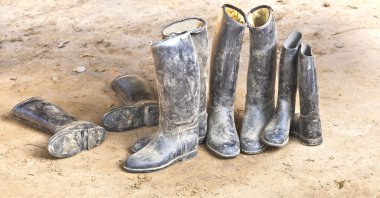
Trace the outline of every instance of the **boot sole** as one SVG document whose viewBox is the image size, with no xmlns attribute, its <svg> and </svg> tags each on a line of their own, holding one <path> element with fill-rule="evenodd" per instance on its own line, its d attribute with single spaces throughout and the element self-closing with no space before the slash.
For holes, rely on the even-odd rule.
<svg viewBox="0 0 380 198">
<path fill-rule="evenodd" d="M 135 106 L 126 106 L 117 108 L 112 110 L 104 115 L 102 120 L 102 124 L 107 131 L 117 132 L 121 132 L 130 130 L 146 126 L 151 126 L 158 125 L 158 105 L 146 104 L 147 105 Z M 126 124 L 122 126 L 118 126 L 117 123 L 121 123 Z"/>
<path fill-rule="evenodd" d="M 105 130 L 101 127 L 98 127 L 87 130 L 78 130 L 59 132 L 52 136 L 49 140 L 48 145 L 48 149 L 49 153 L 55 157 L 60 158 L 66 158 L 74 156 L 83 151 L 92 149 L 96 147 L 101 144 L 104 140 L 106 136 Z"/>
<path fill-rule="evenodd" d="M 237 157 L 240 153 L 240 149 L 236 154 L 230 155 L 228 155 L 222 154 L 215 150 L 211 148 L 210 147 L 206 142 L 206 144 L 207 146 L 210 151 L 216 155 L 223 158 L 233 158 Z"/>
<path fill-rule="evenodd" d="M 317 146 L 323 143 L 323 138 L 321 137 L 313 139 L 309 139 L 304 137 L 298 133 L 294 132 L 290 132 L 290 135 L 295 137 L 299 139 L 302 144 L 309 146 Z"/>
<path fill-rule="evenodd" d="M 267 149 L 267 146 L 263 147 L 262 149 L 254 151 L 248 151 L 241 149 L 242 152 L 246 154 L 252 155 L 259 154 L 263 152 Z"/>
<path fill-rule="evenodd" d="M 180 161 L 184 161 L 189 160 L 195 157 L 197 153 L 197 150 L 195 150 L 181 156 L 179 156 L 173 159 L 167 163 L 158 167 L 149 168 L 143 169 L 137 169 L 129 168 L 124 165 L 123 164 L 123 169 L 127 171 L 128 172 L 137 173 L 152 172 L 163 169 L 175 163 Z"/>
</svg>

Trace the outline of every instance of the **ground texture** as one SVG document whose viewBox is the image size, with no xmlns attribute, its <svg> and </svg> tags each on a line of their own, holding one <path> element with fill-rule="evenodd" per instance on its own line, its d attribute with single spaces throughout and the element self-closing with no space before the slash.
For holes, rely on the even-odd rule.
<svg viewBox="0 0 380 198">
<path fill-rule="evenodd" d="M 293 138 L 285 148 L 269 150 L 259 155 L 241 155 L 234 159 L 226 160 L 220 159 L 208 152 L 205 146 L 201 146 L 197 157 L 189 161 L 176 164 L 164 170 L 148 174 L 130 174 L 122 170 L 122 163 L 130 154 L 128 149 L 137 139 L 155 131 L 155 127 L 138 129 L 125 133 L 108 133 L 107 139 L 101 146 L 68 159 L 58 160 L 49 156 L 46 147 L 49 135 L 26 126 L 14 120 L 10 115 L 11 108 L 19 102 L 33 96 L 39 96 L 60 106 L 76 117 L 99 124 L 103 114 L 112 108 L 122 105 L 110 88 L 111 80 L 121 74 L 139 74 L 155 85 L 153 62 L 148 42 L 160 39 L 160 31 L 163 26 L 177 19 L 192 16 L 204 17 L 208 22 L 209 35 L 211 40 L 220 7 L 226 1 L 200 1 L 170 0 L 165 1 L 141 0 L 120 1 L 80 0 L 54 1 L 48 0 L 0 0 L 0 130 L 0 197 L 207 197 L 380 197 L 380 119 L 380 4 L 378 0 L 328 1 L 292 1 L 288 0 L 264 1 L 259 3 L 271 5 L 275 11 L 279 47 L 290 30 L 300 30 L 303 34 L 303 42 L 308 43 L 312 46 L 316 59 L 320 90 L 320 108 L 323 128 L 324 142 L 320 147 L 306 147 Z M 244 108 L 247 67 L 249 55 L 249 38 L 246 30 L 242 50 L 236 99 L 237 124 L 239 129 Z M 246 11 L 258 5 L 257 1 L 230 2 Z M 78 73 L 72 69 L 86 66 L 86 71 Z"/>
</svg>

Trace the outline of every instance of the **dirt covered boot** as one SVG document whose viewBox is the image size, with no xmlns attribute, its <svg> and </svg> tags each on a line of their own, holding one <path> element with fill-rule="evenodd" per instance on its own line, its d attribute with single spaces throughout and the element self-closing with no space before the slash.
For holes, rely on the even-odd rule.
<svg viewBox="0 0 380 198">
<path fill-rule="evenodd" d="M 291 121 L 295 111 L 295 105 L 297 86 L 297 69 L 298 53 L 302 36 L 301 32 L 292 31 L 288 36 L 283 45 L 281 53 L 279 69 L 279 76 L 278 89 L 277 104 L 275 112 L 270 121 L 266 126 L 262 135 L 261 140 L 269 146 L 276 147 L 281 147 L 288 143 L 289 137 L 289 132 Z"/>
<path fill-rule="evenodd" d="M 247 90 L 245 106 L 245 112 L 243 118 L 240 134 L 240 144 L 242 152 L 249 154 L 257 154 L 263 152 L 267 146 L 259 139 L 266 124 L 268 123 L 272 116 L 275 108 L 274 103 L 275 80 L 276 74 L 277 51 L 275 20 L 273 14 L 272 8 L 264 5 L 253 8 L 247 15 L 248 21 L 248 25 L 250 36 L 250 52 L 249 65 L 247 77 Z"/>
<path fill-rule="evenodd" d="M 109 131 L 116 132 L 125 131 L 145 126 L 151 126 L 158 125 L 159 112 L 157 95 L 147 81 L 139 76 L 135 75 L 124 75 L 117 78 L 112 81 L 111 86 L 119 98 L 127 105 L 125 106 L 113 109 L 109 112 L 104 115 L 102 120 L 102 124 L 108 132 Z"/>
<path fill-rule="evenodd" d="M 316 69 L 313 56 L 312 51 L 310 46 L 306 44 L 301 44 L 300 51 L 298 57 L 298 85 L 300 104 L 300 114 L 298 114 L 293 117 L 292 124 L 290 131 L 290 135 L 297 137 L 304 144 L 310 146 L 314 146 L 322 144 L 323 141 L 322 136 L 322 131 L 319 110 L 319 90 L 317 80 L 317 76 Z"/>
<path fill-rule="evenodd" d="M 162 41 L 153 43 L 151 47 L 156 71 L 158 90 L 160 116 L 158 130 L 156 134 L 145 147 L 140 150 L 129 157 L 124 164 L 124 169 L 129 172 L 149 172 L 159 170 L 179 161 L 187 160 L 195 156 L 197 152 L 199 124 L 198 120 L 200 87 L 200 68 L 195 49 L 190 33 L 183 33 L 185 34 L 175 35 Z"/>
<path fill-rule="evenodd" d="M 173 35 L 180 34 L 184 32 L 189 32 L 192 38 L 196 51 L 198 59 L 200 66 L 200 94 L 199 117 L 199 144 L 203 143 L 206 137 L 207 125 L 207 113 L 206 108 L 207 104 L 208 82 L 208 55 L 209 51 L 208 46 L 208 41 L 207 24 L 204 19 L 195 17 L 190 17 L 192 18 L 187 18 L 176 21 L 168 25 L 163 28 L 162 33 L 163 39 Z M 151 137 L 145 137 L 138 140 L 131 148 L 132 152 L 136 152 L 142 148 L 150 141 Z"/>
<path fill-rule="evenodd" d="M 37 97 L 32 97 L 16 105 L 12 110 L 12 115 L 26 124 L 49 133 L 53 134 L 48 141 L 48 150 L 51 155 L 58 158 L 65 158 L 74 156 L 82 151 L 91 149 L 99 145 L 104 141 L 106 134 L 105 129 L 90 122 L 77 120 L 76 118 L 69 115 L 62 109 L 57 106 Z"/>
<path fill-rule="evenodd" d="M 236 157 L 240 153 L 239 142 L 239 138 L 236 129 L 234 119 L 234 102 L 239 64 L 240 53 L 242 45 L 244 32 L 246 25 L 246 21 L 245 14 L 239 9 L 231 5 L 226 4 L 222 6 L 222 11 L 219 17 L 214 36 L 211 56 L 210 95 L 210 101 L 207 136 L 207 146 L 212 152 L 221 157 L 228 158 Z"/>
</svg>

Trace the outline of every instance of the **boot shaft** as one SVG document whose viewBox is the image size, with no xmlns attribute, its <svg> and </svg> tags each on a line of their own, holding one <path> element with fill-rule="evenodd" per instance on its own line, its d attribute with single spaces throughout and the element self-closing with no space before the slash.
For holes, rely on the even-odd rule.
<svg viewBox="0 0 380 198">
<path fill-rule="evenodd" d="M 275 80 L 276 73 L 277 51 L 275 20 L 274 20 L 272 8 L 264 5 L 253 8 L 248 14 L 248 24 L 250 36 L 250 52 L 248 73 L 247 80 L 247 88 L 246 105 L 251 106 L 257 106 L 261 108 L 267 107 L 273 109 L 274 109 L 274 102 Z"/>
<path fill-rule="evenodd" d="M 123 103 L 127 105 L 135 105 L 139 103 L 156 102 L 157 102 L 157 94 L 154 93 L 154 91 L 147 81 L 136 75 L 124 75 L 117 78 L 112 81 L 111 86 L 112 88 Z"/>
<path fill-rule="evenodd" d="M 196 52 L 198 58 L 198 62 L 200 66 L 200 76 L 201 80 L 200 87 L 200 105 L 199 109 L 200 113 L 206 110 L 207 99 L 208 85 L 208 53 L 209 55 L 208 39 L 207 24 L 204 19 L 195 17 L 190 17 L 192 18 L 187 18 L 176 21 L 164 27 L 162 31 L 162 36 L 165 40 L 168 37 L 186 32 L 190 33 Z"/>
<path fill-rule="evenodd" d="M 160 109 L 160 128 L 164 131 L 174 131 L 188 128 L 190 124 L 198 124 L 199 93 L 200 75 L 200 69 L 194 45 L 189 33 L 185 33 L 171 37 L 159 42 L 157 42 L 152 44 L 151 48 L 156 71 Z"/>
<path fill-rule="evenodd" d="M 233 6 L 227 4 L 222 7 L 222 11 L 218 19 L 216 30 L 214 35 L 210 61 L 210 67 L 211 71 L 210 82 L 211 86 L 210 91 L 210 103 L 211 107 L 216 107 L 220 106 L 227 107 L 232 107 L 234 103 L 234 99 L 235 95 L 237 78 L 239 66 L 240 53 L 242 45 L 244 31 L 246 26 L 246 18 L 244 12 Z"/>
<path fill-rule="evenodd" d="M 286 111 L 294 114 L 295 108 L 295 104 L 297 85 L 297 69 L 298 55 L 302 34 L 299 32 L 293 31 L 289 33 L 282 47 L 279 68 L 278 96 L 277 103 L 277 109 L 280 110 L 283 106 L 287 106 Z M 286 101 L 286 105 L 282 104 Z"/>
<path fill-rule="evenodd" d="M 63 127 L 68 124 L 76 120 L 76 118 L 67 114 L 64 110 L 57 106 L 37 97 L 32 97 L 16 105 L 12 110 L 12 115 L 19 119 L 26 124 L 49 133 L 53 134 L 59 131 Z"/>
</svg>

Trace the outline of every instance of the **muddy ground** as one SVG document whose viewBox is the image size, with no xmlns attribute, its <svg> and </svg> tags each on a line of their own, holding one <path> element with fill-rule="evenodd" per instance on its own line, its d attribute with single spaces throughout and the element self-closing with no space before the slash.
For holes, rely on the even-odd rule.
<svg viewBox="0 0 380 198">
<path fill-rule="evenodd" d="M 328 1 L 313 0 L 307 1 L 271 0 L 259 2 L 274 7 L 277 24 L 278 42 L 281 46 L 285 37 L 291 29 L 303 32 L 303 42 L 311 44 L 316 58 L 320 90 L 320 104 L 324 141 L 320 147 L 306 147 L 295 139 L 291 139 L 288 145 L 281 149 L 274 149 L 258 155 L 241 155 L 234 159 L 226 160 L 220 159 L 208 152 L 205 146 L 201 146 L 197 157 L 189 161 L 176 164 L 164 170 L 148 174 L 132 174 L 124 172 L 121 167 L 123 162 L 130 154 L 128 149 L 137 139 L 155 131 L 156 127 L 144 128 L 124 133 L 108 133 L 107 139 L 101 146 L 68 159 L 55 159 L 49 156 L 46 147 L 49 135 L 19 123 L 10 116 L 10 110 L 16 103 L 33 96 L 39 96 L 57 104 L 79 118 L 100 124 L 101 116 L 112 108 L 122 105 L 110 88 L 110 81 L 121 74 L 139 74 L 155 84 L 153 63 L 148 42 L 160 39 L 160 28 L 177 19 L 192 16 L 204 17 L 208 22 L 209 34 L 211 40 L 221 5 L 227 1 L 187 0 L 146 1 L 134 0 L 123 1 L 77 0 L 58 1 L 46 0 L 0 0 L 0 120 L 0 197 L 248 197 L 380 197 L 380 191 L 380 118 L 380 4 L 378 0 Z M 237 124 L 244 111 L 245 87 L 247 70 L 249 37 L 246 30 L 242 52 L 236 99 Z M 258 5 L 259 1 L 228 1 L 247 12 L 253 7 Z M 73 68 L 84 66 L 88 69 L 81 73 L 74 72 Z"/>
</svg>

